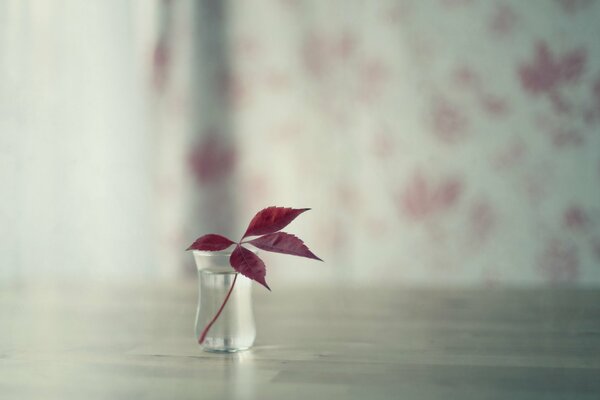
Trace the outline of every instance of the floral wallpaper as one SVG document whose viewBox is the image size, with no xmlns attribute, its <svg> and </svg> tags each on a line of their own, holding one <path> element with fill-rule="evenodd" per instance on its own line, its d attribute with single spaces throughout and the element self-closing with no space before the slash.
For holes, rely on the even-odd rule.
<svg viewBox="0 0 600 400">
<path fill-rule="evenodd" d="M 289 263 L 270 269 L 280 279 L 315 282 L 338 280 L 351 284 L 372 283 L 486 285 L 600 285 L 600 23 L 600 2 L 591 0 L 521 1 L 488 0 L 318 1 L 284 0 L 196 3 L 174 0 L 161 3 L 161 26 L 154 50 L 152 80 L 161 147 L 158 191 L 162 206 L 161 250 L 166 264 L 191 263 L 179 255 L 182 247 L 203 232 L 217 230 L 236 236 L 244 230 L 232 216 L 244 221 L 269 204 L 313 208 L 296 230 L 326 262 L 323 266 Z M 172 212 L 174 203 L 188 210 L 184 217 Z"/>
</svg>

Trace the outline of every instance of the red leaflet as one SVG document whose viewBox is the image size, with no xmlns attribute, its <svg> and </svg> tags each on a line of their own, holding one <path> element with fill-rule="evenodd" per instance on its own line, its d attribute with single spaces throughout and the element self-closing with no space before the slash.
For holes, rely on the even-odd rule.
<svg viewBox="0 0 600 400">
<path fill-rule="evenodd" d="M 280 207 L 268 207 L 258 212 L 251 221 L 243 237 L 260 235 L 272 233 L 278 231 L 286 226 L 302 213 L 310 209 L 309 208 L 299 209 Z"/>
<path fill-rule="evenodd" d="M 243 275 L 258 282 L 270 290 L 270 289 L 265 280 L 266 268 L 264 263 L 256 254 L 238 244 L 230 256 L 230 263 L 232 267 Z"/>
<path fill-rule="evenodd" d="M 322 261 L 322 260 L 309 250 L 302 240 L 295 236 L 284 232 L 278 232 L 258 237 L 248 242 L 258 248 L 267 251 L 288 254 L 305 257 Z"/>
<path fill-rule="evenodd" d="M 198 238 L 198 239 L 191 245 L 186 249 L 189 250 L 214 251 L 218 251 L 223 250 L 231 246 L 234 242 L 223 236 L 215 234 L 208 234 Z"/>
</svg>

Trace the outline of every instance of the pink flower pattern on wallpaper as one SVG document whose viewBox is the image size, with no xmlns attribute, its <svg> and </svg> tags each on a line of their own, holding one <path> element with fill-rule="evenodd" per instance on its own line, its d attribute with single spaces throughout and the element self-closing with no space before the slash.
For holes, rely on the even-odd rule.
<svg viewBox="0 0 600 400">
<path fill-rule="evenodd" d="M 353 34 L 347 31 L 343 31 L 335 34 L 328 34 L 320 32 L 313 32 L 305 39 L 302 49 L 302 54 L 305 68 L 316 77 L 323 77 L 334 68 L 338 67 L 352 55 L 356 47 L 356 39 Z"/>
<path fill-rule="evenodd" d="M 556 0 L 562 8 L 562 10 L 566 13 L 572 14 L 579 11 L 583 10 L 595 0 Z"/>
<path fill-rule="evenodd" d="M 217 134 L 213 132 L 209 132 L 206 136 L 202 137 L 198 143 L 193 147 L 189 157 L 189 165 L 191 171 L 200 185 L 204 185 L 218 182 L 230 175 L 233 171 L 236 159 L 236 153 L 233 147 L 227 143 Z"/>
<path fill-rule="evenodd" d="M 514 31 L 515 27 L 518 23 L 518 18 L 516 13 L 511 6 L 501 3 L 495 7 L 489 21 L 488 28 L 494 37 L 499 38 L 504 38 L 510 35 Z"/>
<path fill-rule="evenodd" d="M 165 38 L 161 38 L 156 45 L 153 55 L 153 83 L 156 89 L 160 91 L 165 85 L 166 80 L 168 75 L 168 69 L 170 57 L 169 51 L 170 51 Z"/>
<path fill-rule="evenodd" d="M 484 112 L 487 117 L 500 119 L 508 116 L 512 110 L 508 100 L 494 93 L 490 89 L 488 84 L 482 79 L 481 74 L 477 72 L 469 65 L 459 65 L 451 74 L 450 79 L 463 94 L 467 94 L 476 103 L 478 103 L 478 108 Z M 442 108 L 444 101 L 442 98 L 442 102 L 438 101 L 438 108 Z M 463 115 L 462 119 L 467 119 Z M 462 125 L 466 125 L 465 121 Z"/>
<path fill-rule="evenodd" d="M 477 200 L 471 207 L 469 213 L 469 227 L 472 245 L 482 245 L 492 236 L 496 225 L 496 215 L 493 207 L 489 201 L 485 200 Z"/>
<path fill-rule="evenodd" d="M 201 95 L 225 97 L 232 124 L 232 137 L 212 131 L 208 120 L 186 149 L 189 175 L 201 192 L 227 182 L 234 176 L 239 181 L 241 214 L 249 215 L 271 199 L 285 198 L 313 206 L 320 220 L 314 234 L 328 260 L 342 260 L 347 278 L 361 280 L 365 264 L 391 278 L 433 282 L 480 282 L 486 286 L 532 279 L 539 284 L 571 284 L 589 280 L 600 284 L 600 46 L 600 3 L 589 0 L 560 0 L 535 2 L 458 0 L 371 2 L 291 0 L 267 2 L 248 0 L 229 7 L 227 44 L 229 66 L 216 90 Z M 154 59 L 156 86 L 169 85 L 165 71 L 176 71 L 177 56 L 160 41 Z M 180 76 L 170 98 L 191 98 Z M 194 104 L 187 110 L 187 118 L 193 118 Z M 179 40 L 176 34 L 161 39 Z"/>
<path fill-rule="evenodd" d="M 556 115 L 550 114 L 536 116 L 535 122 L 537 127 L 541 133 L 545 135 L 549 142 L 556 148 L 576 147 L 584 143 L 585 138 L 579 130 L 570 125 L 565 125 Z"/>
<path fill-rule="evenodd" d="M 590 221 L 586 211 L 581 208 L 581 207 L 576 205 L 572 205 L 566 209 L 563 215 L 564 226 L 569 229 L 574 230 L 584 230 L 590 225 Z"/>
<path fill-rule="evenodd" d="M 536 43 L 533 60 L 519 66 L 519 75 L 523 86 L 525 90 L 533 95 L 546 95 L 550 100 L 556 112 L 567 113 L 571 110 L 571 105 L 561 96 L 561 89 L 566 86 L 576 83 L 583 74 L 587 58 L 587 54 L 585 50 L 580 48 L 570 50 L 559 55 L 553 53 L 546 42 L 542 41 Z"/>
<path fill-rule="evenodd" d="M 442 214 L 449 211 L 460 199 L 463 189 L 463 185 L 460 180 L 451 177 L 443 179 L 439 181 L 435 181 L 426 177 L 421 172 L 416 172 L 408 182 L 400 194 L 400 207 L 403 214 L 412 219 L 417 220 Z"/>
<path fill-rule="evenodd" d="M 577 250 L 574 245 L 558 239 L 551 239 L 546 244 L 544 249 L 539 257 L 537 267 L 542 277 L 552 284 L 573 283 L 577 280 L 579 265 L 579 260 Z"/>
<path fill-rule="evenodd" d="M 585 120 L 588 125 L 595 125 L 600 123 L 600 75 L 595 81 L 590 91 L 591 96 L 590 105 L 585 112 L 584 116 Z"/>
<path fill-rule="evenodd" d="M 431 113 L 432 125 L 433 133 L 442 141 L 448 143 L 456 143 L 461 141 L 467 135 L 468 123 L 468 119 L 465 112 L 456 104 L 443 97 L 438 97 L 433 101 Z"/>
<path fill-rule="evenodd" d="M 522 138 L 514 138 L 496 149 L 490 158 L 490 163 L 492 167 L 500 172 L 509 169 L 517 167 L 523 163 L 527 156 L 527 146 Z"/>
</svg>

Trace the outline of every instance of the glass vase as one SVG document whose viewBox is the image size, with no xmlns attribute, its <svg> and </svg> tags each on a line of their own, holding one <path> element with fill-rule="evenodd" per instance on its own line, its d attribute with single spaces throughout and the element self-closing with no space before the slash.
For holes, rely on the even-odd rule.
<svg viewBox="0 0 600 400">
<path fill-rule="evenodd" d="M 196 341 L 200 339 L 206 328 L 218 313 L 235 279 L 235 285 L 229 296 L 228 301 L 223 307 L 219 316 L 205 334 L 201 347 L 206 351 L 215 352 L 235 352 L 248 349 L 254 344 L 256 333 L 252 302 L 252 281 L 235 271 L 229 264 L 230 251 L 213 252 L 193 251 L 198 274 L 198 303 L 195 324 Z"/>
</svg>

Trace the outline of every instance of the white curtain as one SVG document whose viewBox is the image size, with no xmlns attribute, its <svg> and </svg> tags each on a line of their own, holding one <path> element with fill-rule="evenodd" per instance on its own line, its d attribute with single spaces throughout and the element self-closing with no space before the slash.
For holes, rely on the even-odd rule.
<svg viewBox="0 0 600 400">
<path fill-rule="evenodd" d="M 153 40 L 154 10 L 138 3 L 119 1 L 54 1 L 2 0 L 0 4 L 0 149 L 1 205 L 0 225 L 1 257 L 0 280 L 21 280 L 58 276 L 62 279 L 89 277 L 97 278 L 156 275 L 159 267 L 155 260 L 156 222 L 153 217 L 156 204 L 153 192 L 157 148 L 149 122 L 147 85 L 150 75 L 146 59 Z"/>
</svg>

